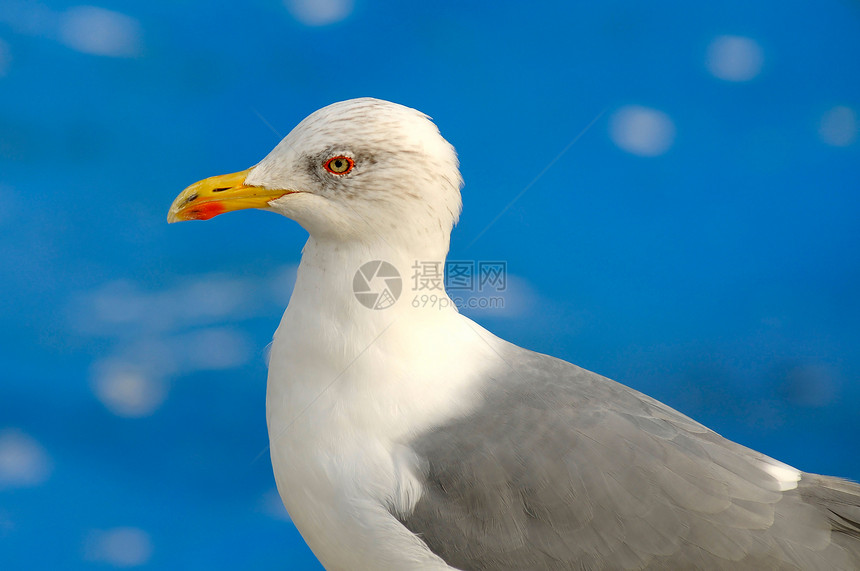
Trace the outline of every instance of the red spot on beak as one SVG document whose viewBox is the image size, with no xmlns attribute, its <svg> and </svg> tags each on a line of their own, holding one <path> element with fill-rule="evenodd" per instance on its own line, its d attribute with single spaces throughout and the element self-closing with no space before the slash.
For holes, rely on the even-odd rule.
<svg viewBox="0 0 860 571">
<path fill-rule="evenodd" d="M 212 202 L 202 203 L 189 210 L 187 214 L 189 219 L 200 220 L 207 220 L 227 211 L 221 203 L 212 201 Z"/>
</svg>

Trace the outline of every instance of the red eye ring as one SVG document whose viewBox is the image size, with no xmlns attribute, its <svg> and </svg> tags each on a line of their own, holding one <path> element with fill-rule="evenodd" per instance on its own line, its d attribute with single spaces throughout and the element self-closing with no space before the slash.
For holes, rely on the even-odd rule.
<svg viewBox="0 0 860 571">
<path fill-rule="evenodd" d="M 353 159 L 346 156 L 340 155 L 331 158 L 326 161 L 323 166 L 329 173 L 336 175 L 344 175 L 348 173 L 353 169 L 355 164 Z"/>
</svg>

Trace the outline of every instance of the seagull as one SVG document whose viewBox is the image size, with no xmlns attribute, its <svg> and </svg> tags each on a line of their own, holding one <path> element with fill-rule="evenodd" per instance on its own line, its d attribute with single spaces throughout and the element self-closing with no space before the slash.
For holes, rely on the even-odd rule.
<svg viewBox="0 0 860 571">
<path fill-rule="evenodd" d="M 246 207 L 274 211 L 298 222 L 308 233 L 293 293 L 273 340 L 269 361 L 266 407 L 271 459 L 279 493 L 294 525 L 326 569 L 372 570 L 439 569 L 480 570 L 569 569 L 860 569 L 860 485 L 843 479 L 806 473 L 729 440 L 666 405 L 624 385 L 561 360 L 513 345 L 460 314 L 443 287 L 422 298 L 411 279 L 416 267 L 440 267 L 446 260 L 451 232 L 460 215 L 462 182 L 456 153 L 429 117 L 414 109 L 369 97 L 331 104 L 306 117 L 259 164 L 238 173 L 208 178 L 186 188 L 169 207 L 168 222 L 204 219 Z"/>
</svg>

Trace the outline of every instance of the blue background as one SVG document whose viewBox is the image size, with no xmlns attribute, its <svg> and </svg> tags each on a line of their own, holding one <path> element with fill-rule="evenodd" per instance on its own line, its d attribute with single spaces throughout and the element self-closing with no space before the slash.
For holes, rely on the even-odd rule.
<svg viewBox="0 0 860 571">
<path fill-rule="evenodd" d="M 101 2 L 96 9 L 62 3 L 0 2 L 0 546 L 2 568 L 314 568 L 317 564 L 279 505 L 268 459 L 264 412 L 265 350 L 287 301 L 305 233 L 296 224 L 269 213 L 240 211 L 203 223 L 165 224 L 167 208 L 179 190 L 202 177 L 245 169 L 259 160 L 304 116 L 330 102 L 363 95 L 393 100 L 429 113 L 459 152 L 465 179 L 464 214 L 453 235 L 451 259 L 506 260 L 511 280 L 505 310 L 474 312 L 474 317 L 497 334 L 528 348 L 550 353 L 638 388 L 732 438 L 801 469 L 860 479 L 860 302 L 860 126 L 860 4 L 847 0 L 696 3 L 578 2 L 409 3 L 331 0 L 332 17 L 301 10 L 300 1 L 257 0 L 235 5 L 188 0 L 142 3 Z"/>
</svg>

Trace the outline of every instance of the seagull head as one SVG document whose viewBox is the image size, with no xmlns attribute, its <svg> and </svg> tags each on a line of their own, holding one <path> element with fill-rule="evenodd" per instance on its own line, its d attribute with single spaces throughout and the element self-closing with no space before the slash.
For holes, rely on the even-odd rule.
<svg viewBox="0 0 860 571">
<path fill-rule="evenodd" d="M 418 111 L 398 104 L 371 98 L 361 98 L 336 103 L 316 111 L 301 122 L 257 165 L 240 172 L 207 178 L 188 187 L 175 199 L 168 213 L 168 222 L 208 219 L 228 211 L 255 208 L 278 212 L 298 222 L 316 239 L 360 242 L 433 241 L 442 240 L 446 252 L 450 232 L 459 215 L 461 204 L 460 190 L 462 183 L 455 150 L 441 135 L 429 117 Z"/>
</svg>

